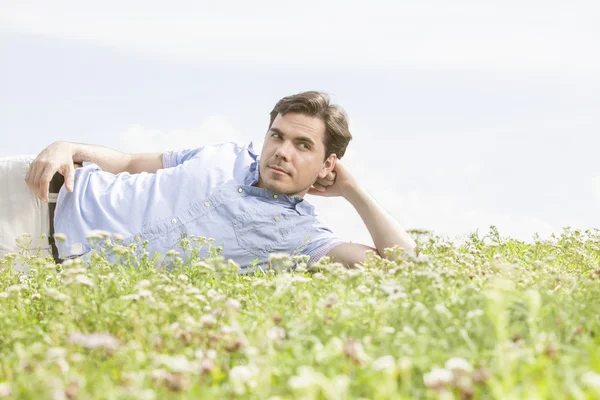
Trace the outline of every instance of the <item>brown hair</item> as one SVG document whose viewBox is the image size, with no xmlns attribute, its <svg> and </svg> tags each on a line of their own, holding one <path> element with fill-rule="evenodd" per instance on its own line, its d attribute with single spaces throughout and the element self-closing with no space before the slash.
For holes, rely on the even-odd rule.
<svg viewBox="0 0 600 400">
<path fill-rule="evenodd" d="M 345 153 L 348 143 L 352 140 L 352 136 L 349 130 L 349 126 L 348 116 L 344 109 L 338 105 L 330 104 L 330 99 L 328 94 L 316 91 L 308 91 L 293 95 L 287 96 L 278 101 L 270 114 L 270 119 L 269 130 L 278 114 L 284 115 L 289 112 L 295 112 L 311 116 L 315 116 L 320 118 L 324 121 L 326 128 L 324 143 L 325 149 L 325 159 L 334 152 L 340 160 Z"/>
</svg>

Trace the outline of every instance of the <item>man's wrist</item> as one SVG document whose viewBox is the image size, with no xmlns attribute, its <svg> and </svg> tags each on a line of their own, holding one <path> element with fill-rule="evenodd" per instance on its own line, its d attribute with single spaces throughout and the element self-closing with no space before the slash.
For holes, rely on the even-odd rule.
<svg viewBox="0 0 600 400">
<path fill-rule="evenodd" d="M 344 191 L 342 195 L 347 201 L 354 205 L 362 198 L 366 195 L 366 191 L 361 185 L 355 184 L 356 185 L 351 185 L 345 190 Z"/>
</svg>

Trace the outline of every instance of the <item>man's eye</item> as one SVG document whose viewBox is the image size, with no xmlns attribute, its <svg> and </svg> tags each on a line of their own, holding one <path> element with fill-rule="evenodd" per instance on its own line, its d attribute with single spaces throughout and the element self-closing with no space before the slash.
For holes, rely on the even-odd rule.
<svg viewBox="0 0 600 400">
<path fill-rule="evenodd" d="M 310 146 L 309 145 L 305 143 L 301 143 L 301 146 L 305 146 L 303 147 L 308 150 L 310 149 Z"/>
</svg>

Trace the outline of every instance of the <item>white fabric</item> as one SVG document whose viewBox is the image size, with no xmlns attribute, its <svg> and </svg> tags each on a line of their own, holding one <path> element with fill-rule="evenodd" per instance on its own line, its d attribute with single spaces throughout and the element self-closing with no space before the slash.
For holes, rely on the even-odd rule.
<svg viewBox="0 0 600 400">
<path fill-rule="evenodd" d="M 36 254 L 36 246 L 40 245 L 41 256 L 53 254 L 47 238 L 39 239 L 42 234 L 49 234 L 49 211 L 48 204 L 37 198 L 27 185 L 25 179 L 29 166 L 33 160 L 33 156 L 0 157 L 0 261 L 9 253 L 19 253 L 25 250 L 33 251 L 30 255 Z M 27 247 L 28 239 L 19 240 L 20 246 L 16 241 L 25 234 L 31 234 L 31 242 Z"/>
</svg>

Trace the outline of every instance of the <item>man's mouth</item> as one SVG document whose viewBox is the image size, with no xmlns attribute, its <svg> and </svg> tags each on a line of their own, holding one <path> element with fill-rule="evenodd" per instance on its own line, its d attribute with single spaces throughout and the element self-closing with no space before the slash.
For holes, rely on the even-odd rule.
<svg viewBox="0 0 600 400">
<path fill-rule="evenodd" d="M 279 167 L 274 166 L 270 166 L 271 169 L 276 172 L 282 174 L 289 175 L 285 170 Z"/>
</svg>

